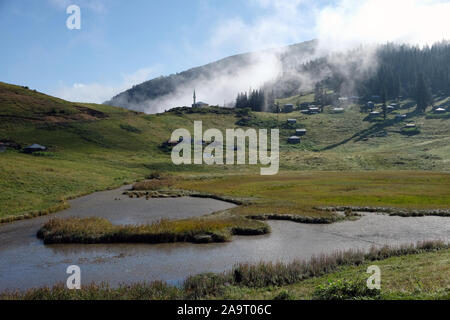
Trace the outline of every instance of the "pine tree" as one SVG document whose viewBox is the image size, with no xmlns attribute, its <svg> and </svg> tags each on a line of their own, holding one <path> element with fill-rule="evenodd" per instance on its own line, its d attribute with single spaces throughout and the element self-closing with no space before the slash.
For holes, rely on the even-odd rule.
<svg viewBox="0 0 450 320">
<path fill-rule="evenodd" d="M 324 91 L 320 83 L 319 82 L 315 84 L 315 88 L 314 93 L 315 96 L 314 101 L 315 104 L 320 106 L 323 105 L 324 101 Z"/>
<path fill-rule="evenodd" d="M 387 117 L 387 97 L 386 88 L 384 88 L 382 96 L 382 105 L 383 117 L 385 121 Z"/>
<path fill-rule="evenodd" d="M 426 108 L 429 104 L 431 100 L 431 97 L 430 90 L 429 86 L 425 80 L 424 76 L 421 72 L 417 77 L 416 88 L 416 93 L 417 111 L 421 113 L 425 112 Z"/>
</svg>

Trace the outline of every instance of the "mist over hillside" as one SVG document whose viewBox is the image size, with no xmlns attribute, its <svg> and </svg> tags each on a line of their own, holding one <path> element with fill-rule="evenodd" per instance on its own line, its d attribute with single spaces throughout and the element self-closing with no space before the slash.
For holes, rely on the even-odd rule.
<svg viewBox="0 0 450 320">
<path fill-rule="evenodd" d="M 364 45 L 343 51 L 328 51 L 320 48 L 316 40 L 280 48 L 232 56 L 212 63 L 176 74 L 147 81 L 119 94 L 105 103 L 149 113 L 156 113 L 176 107 L 191 106 L 193 91 L 196 90 L 197 100 L 213 105 L 234 106 L 237 93 L 260 89 L 276 98 L 283 98 L 311 91 L 319 85 L 332 90 L 337 96 L 360 96 L 366 98 L 376 95 L 390 99 L 396 99 L 400 96 L 415 98 L 418 80 L 424 82 L 430 94 L 450 94 L 450 42 L 444 41 L 428 46 L 417 46 L 404 44 Z M 265 105 L 266 111 L 271 111 L 271 106 Z"/>
<path fill-rule="evenodd" d="M 216 105 L 233 104 L 238 92 L 248 90 L 252 88 L 259 88 L 276 79 L 287 79 L 293 65 L 299 65 L 310 60 L 316 56 L 317 41 L 313 40 L 285 47 L 256 52 L 234 55 L 212 63 L 175 74 L 164 76 L 147 81 L 117 95 L 105 103 L 111 105 L 124 107 L 149 113 L 153 113 L 180 106 L 191 105 L 193 92 L 196 89 L 197 101 L 202 101 Z M 277 86 L 278 96 L 286 96 L 292 92 L 292 88 L 285 83 Z"/>
</svg>

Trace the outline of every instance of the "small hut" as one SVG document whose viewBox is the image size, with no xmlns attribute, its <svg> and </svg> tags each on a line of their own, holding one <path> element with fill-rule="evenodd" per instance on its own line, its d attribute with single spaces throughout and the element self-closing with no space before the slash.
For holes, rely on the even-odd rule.
<svg viewBox="0 0 450 320">
<path fill-rule="evenodd" d="M 317 107 L 309 107 L 309 114 L 316 114 L 320 112 L 319 108 Z"/>
<path fill-rule="evenodd" d="M 406 119 L 407 115 L 406 117 L 406 114 L 396 114 L 395 117 L 396 120 L 401 120 L 399 121 Z"/>
<path fill-rule="evenodd" d="M 293 144 L 299 144 L 300 142 L 300 137 L 296 136 L 292 136 L 288 138 L 288 143 Z"/>
<path fill-rule="evenodd" d="M 26 153 L 31 153 L 41 151 L 46 151 L 47 149 L 47 147 L 37 144 L 33 144 L 29 146 L 24 148 L 23 151 Z"/>
<path fill-rule="evenodd" d="M 204 102 L 200 101 L 198 102 L 197 102 L 193 104 L 192 105 L 193 108 L 204 108 L 209 106 L 210 105 Z"/>
<path fill-rule="evenodd" d="M 302 136 L 306 135 L 307 130 L 305 129 L 296 129 L 295 134 L 297 136 Z"/>
<path fill-rule="evenodd" d="M 332 113 L 342 113 L 344 112 L 344 108 L 338 107 L 336 107 L 332 109 Z"/>
<path fill-rule="evenodd" d="M 285 113 L 289 113 L 293 111 L 294 109 L 294 105 L 292 104 L 285 104 L 283 107 L 283 112 Z"/>
<path fill-rule="evenodd" d="M 297 120 L 295 119 L 287 119 L 287 123 L 289 124 L 293 124 L 297 123 Z"/>
<path fill-rule="evenodd" d="M 302 110 L 307 110 L 310 104 L 311 103 L 305 102 L 304 103 L 300 103 L 299 108 Z"/>
<path fill-rule="evenodd" d="M 415 128 L 416 126 L 416 124 L 414 123 L 407 123 L 405 126 L 405 128 Z"/>
<path fill-rule="evenodd" d="M 433 111 L 436 113 L 445 113 L 446 111 L 446 109 L 440 107 L 436 109 Z"/>
</svg>

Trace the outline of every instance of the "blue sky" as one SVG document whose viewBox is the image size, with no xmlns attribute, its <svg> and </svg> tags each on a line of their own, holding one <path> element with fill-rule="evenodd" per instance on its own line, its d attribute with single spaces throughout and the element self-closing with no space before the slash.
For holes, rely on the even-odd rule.
<svg viewBox="0 0 450 320">
<path fill-rule="evenodd" d="M 178 72 L 234 54 L 304 41 L 330 34 L 338 34 L 346 30 L 349 35 L 355 33 L 355 24 L 360 20 L 364 21 L 364 13 L 375 5 L 383 10 L 382 2 L 392 10 L 393 1 L 317 0 L 141 0 L 0 0 L 0 35 L 2 42 L 0 53 L 0 81 L 24 85 L 51 94 L 72 100 L 101 102 L 132 85 L 157 76 Z M 70 30 L 66 28 L 66 7 L 71 4 L 77 4 L 81 10 L 81 30 Z M 412 3 L 411 9 L 420 11 L 418 5 L 441 4 L 449 1 L 422 0 L 399 0 L 394 3 Z M 400 36 L 404 37 L 405 29 L 399 28 Z M 440 6 L 434 12 L 443 11 Z M 358 42 L 364 34 L 355 38 Z M 389 36 L 396 33 L 389 30 Z M 360 4 L 367 3 L 367 8 Z"/>
<path fill-rule="evenodd" d="M 47 0 L 30 1 L 22 0 L 0 0 L 0 34 L 3 44 L 0 53 L 1 81 L 30 86 L 38 90 L 54 94 L 75 84 L 95 84 L 113 87 L 139 82 L 149 78 L 181 71 L 191 67 L 204 64 L 244 50 L 259 49 L 232 42 L 213 48 L 214 33 L 219 22 L 229 19 L 238 19 L 248 21 L 262 13 L 265 9 L 249 1 L 227 0 L 176 0 L 162 1 L 135 0 L 131 1 L 117 0 L 69 1 Z M 66 7 L 71 4 L 78 4 L 81 10 L 81 30 L 66 29 Z"/>
</svg>

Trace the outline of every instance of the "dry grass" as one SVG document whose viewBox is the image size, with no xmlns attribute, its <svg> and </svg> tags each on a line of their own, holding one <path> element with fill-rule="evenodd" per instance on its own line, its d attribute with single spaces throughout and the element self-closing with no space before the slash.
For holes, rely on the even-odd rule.
<svg viewBox="0 0 450 320">
<path fill-rule="evenodd" d="M 135 182 L 132 187 L 132 189 L 137 191 L 148 190 L 158 190 L 170 187 L 173 183 L 172 180 L 168 179 L 150 179 L 152 180 L 148 180 L 137 182 Z"/>
<path fill-rule="evenodd" d="M 261 222 L 240 218 L 228 217 L 220 218 L 198 219 L 174 220 L 162 220 L 151 224 L 135 225 L 114 225 L 104 218 L 71 218 L 63 219 L 57 218 L 49 220 L 38 232 L 37 236 L 43 240 L 45 244 L 62 243 L 158 243 L 181 242 L 220 242 L 229 241 L 234 234 L 246 235 L 257 234 L 263 234 L 271 231 L 269 227 Z"/>
<path fill-rule="evenodd" d="M 13 222 L 14 221 L 30 219 L 35 217 L 48 215 L 62 210 L 68 209 L 70 206 L 68 202 L 66 201 L 61 201 L 60 203 L 47 209 L 41 210 L 36 210 L 25 214 L 19 215 L 13 215 L 4 217 L 0 217 L 0 224 Z"/>
<path fill-rule="evenodd" d="M 244 176 L 227 176 L 205 180 L 195 179 L 178 181 L 175 187 L 200 192 L 213 192 L 217 195 L 253 198 L 252 204 L 234 209 L 234 213 L 246 215 L 283 214 L 294 214 L 312 217 L 331 217 L 334 213 L 316 209 L 317 207 L 340 206 L 391 207 L 405 209 L 448 209 L 450 201 L 450 173 L 395 171 L 381 172 L 299 172 L 281 173 L 275 176 L 248 175 Z"/>
</svg>

